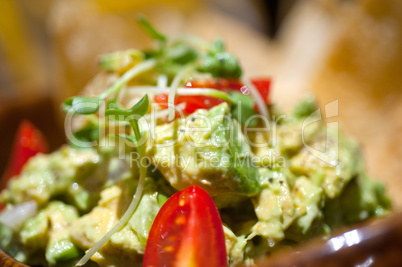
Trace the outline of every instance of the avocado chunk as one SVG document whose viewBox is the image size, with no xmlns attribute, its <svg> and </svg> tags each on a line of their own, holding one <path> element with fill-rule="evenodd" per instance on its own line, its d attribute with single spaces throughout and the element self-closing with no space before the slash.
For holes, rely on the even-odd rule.
<svg viewBox="0 0 402 267">
<path fill-rule="evenodd" d="M 387 213 L 391 207 L 391 202 L 385 195 L 384 190 L 384 186 L 378 182 L 369 178 L 366 173 L 361 173 L 347 185 L 340 196 L 327 202 L 324 209 L 325 219 L 325 223 L 329 226 L 334 229 L 338 228 L 344 225 L 352 224 L 366 219 L 372 216 L 381 216 Z"/>
<path fill-rule="evenodd" d="M 111 237 L 109 241 L 90 259 L 101 266 L 135 266 L 134 262 L 140 262 L 141 256 L 144 252 L 150 229 L 155 218 L 160 208 L 160 200 L 167 199 L 173 192 L 173 190 L 164 179 L 155 179 L 161 174 L 148 172 L 155 177 L 147 176 L 142 197 L 136 210 L 126 225 Z M 120 181 L 117 184 L 105 189 L 101 193 L 101 198 L 97 206 L 89 213 L 81 217 L 73 223 L 70 232 L 72 239 L 78 246 L 84 250 L 91 248 L 119 220 L 129 205 L 137 185 L 137 178 L 129 177 Z"/>
<path fill-rule="evenodd" d="M 198 185 L 214 197 L 220 194 L 250 196 L 260 193 L 260 186 L 258 180 L 258 172 L 251 160 L 252 152 L 241 130 L 240 124 L 228 114 L 230 110 L 227 103 L 223 103 L 208 110 L 200 109 L 191 115 L 183 119 L 177 119 L 171 123 L 155 127 L 155 144 L 147 148 L 147 152 L 150 157 L 154 166 L 158 169 L 175 189 L 180 190 L 192 185 Z"/>
<path fill-rule="evenodd" d="M 77 259 L 79 256 L 83 255 L 83 251 L 76 246 L 71 240 L 69 230 L 70 224 L 78 218 L 78 213 L 75 207 L 63 203 L 59 201 L 52 201 L 36 215 L 25 222 L 20 233 L 20 238 L 25 247 L 30 249 L 30 251 L 45 251 L 45 257 L 47 262 L 51 265 L 55 265 Z"/>
<path fill-rule="evenodd" d="M 30 159 L 23 169 L 22 173 L 15 178 L 10 180 L 7 190 L 3 191 L 0 197 L 4 203 L 19 204 L 31 200 L 35 200 L 39 206 L 43 206 L 51 200 L 55 198 L 62 199 L 75 206 L 81 211 L 87 211 L 95 205 L 99 198 L 99 193 L 103 186 L 107 178 L 107 172 L 109 164 L 109 155 L 106 153 L 100 153 L 95 149 L 83 149 L 79 150 L 68 146 L 64 146 L 59 150 L 47 155 L 40 154 Z"/>
<path fill-rule="evenodd" d="M 0 249 L 1 249 L 7 252 L 7 254 L 18 260 L 18 261 L 26 263 L 27 259 L 30 257 L 29 249 L 25 248 L 20 241 L 18 233 L 15 232 L 9 227 L 0 222 Z"/>
<path fill-rule="evenodd" d="M 71 260 L 77 259 L 78 257 L 83 255 L 83 251 L 76 246 L 69 240 L 69 236 L 68 231 L 62 231 L 64 232 L 59 234 L 52 237 L 53 239 L 49 241 L 46 251 L 45 255 L 47 260 L 50 264 L 62 263 Z"/>
</svg>

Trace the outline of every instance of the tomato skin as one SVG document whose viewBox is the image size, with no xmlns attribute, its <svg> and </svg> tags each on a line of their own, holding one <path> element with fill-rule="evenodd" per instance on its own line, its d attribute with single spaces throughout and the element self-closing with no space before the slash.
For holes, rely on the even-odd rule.
<svg viewBox="0 0 402 267">
<path fill-rule="evenodd" d="M 0 186 L 0 190 L 4 188 L 10 178 L 16 175 L 20 174 L 22 168 L 28 159 L 40 152 L 43 153 L 48 153 L 48 145 L 43 135 L 30 121 L 24 120 L 19 126 L 14 142 L 11 154 L 11 157 L 5 172 L 1 180 Z"/>
<path fill-rule="evenodd" d="M 263 99 L 265 103 L 269 103 L 269 96 L 271 84 L 271 79 L 269 78 L 254 78 L 250 80 L 251 82 L 256 88 L 260 94 Z"/>
<path fill-rule="evenodd" d="M 222 104 L 223 100 L 208 96 L 177 96 L 175 100 L 175 105 L 186 103 L 186 107 L 183 110 L 185 114 L 190 114 L 194 113 L 198 109 L 209 109 L 217 105 Z M 186 88 L 211 88 L 227 92 L 227 91 L 232 90 L 240 90 L 242 84 L 239 80 L 235 79 L 206 79 L 204 80 L 192 80 L 188 81 L 185 85 Z M 168 108 L 168 94 L 159 94 L 154 97 L 154 102 L 158 104 L 162 108 Z"/>
<path fill-rule="evenodd" d="M 156 217 L 150 231 L 145 251 L 143 267 L 160 267 L 164 266 L 179 267 L 185 267 L 189 266 L 196 267 L 220 267 L 227 266 L 225 239 L 222 224 L 219 213 L 211 197 L 202 189 L 196 186 L 191 186 L 178 192 L 168 199 L 162 207 Z"/>
<path fill-rule="evenodd" d="M 186 83 L 186 87 L 193 88 L 211 88 L 227 92 L 227 91 L 234 90 L 240 90 L 240 89 L 243 85 L 241 81 L 237 79 L 206 79 L 204 80 L 190 80 L 190 81 Z"/>
<path fill-rule="evenodd" d="M 178 96 L 175 100 L 175 105 L 181 104 L 182 103 L 186 103 L 186 105 L 183 111 L 186 114 L 190 114 L 194 113 L 197 109 L 208 109 L 219 104 L 223 102 L 222 100 L 213 97 L 205 96 Z M 159 94 L 154 97 L 154 102 L 158 104 L 161 108 L 167 108 L 168 106 L 168 95 L 166 94 Z"/>
<path fill-rule="evenodd" d="M 241 89 L 244 85 L 240 80 L 236 79 L 206 79 L 204 80 L 192 80 L 188 81 L 185 85 L 186 88 L 211 88 L 226 92 L 235 91 L 241 91 Z M 185 114 L 190 114 L 194 112 L 198 109 L 209 109 L 223 102 L 222 100 L 213 97 L 207 96 L 177 96 L 175 100 L 175 105 L 186 103 L 186 107 L 183 110 Z M 250 80 L 251 82 L 256 88 L 264 100 L 264 103 L 269 103 L 269 95 L 271 83 L 271 78 L 255 78 Z M 159 94 L 154 97 L 154 102 L 158 104 L 162 108 L 168 108 L 168 94 Z M 254 110 L 258 111 L 257 105 Z"/>
</svg>

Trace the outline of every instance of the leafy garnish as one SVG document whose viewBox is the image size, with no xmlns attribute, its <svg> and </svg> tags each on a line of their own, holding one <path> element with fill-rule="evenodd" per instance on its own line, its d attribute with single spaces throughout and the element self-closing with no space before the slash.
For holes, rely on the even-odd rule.
<svg viewBox="0 0 402 267">
<path fill-rule="evenodd" d="M 226 52 L 219 52 L 215 53 L 211 53 L 207 55 L 203 58 L 202 64 L 199 66 L 198 70 L 202 72 L 211 73 L 214 77 L 233 78 L 238 78 L 241 76 L 242 72 L 241 68 L 236 58 L 232 55 Z"/>
<path fill-rule="evenodd" d="M 111 134 L 107 136 L 110 136 L 108 137 L 117 138 L 123 138 L 133 143 L 134 144 L 136 144 L 136 140 L 134 136 L 123 134 L 114 135 L 116 134 Z"/>
<path fill-rule="evenodd" d="M 205 41 L 195 38 L 191 38 L 192 42 L 188 42 L 189 38 L 185 39 L 178 39 L 170 44 L 168 44 L 166 35 L 163 34 L 156 30 L 144 16 L 139 16 L 138 20 L 142 28 L 154 39 L 160 42 L 156 50 L 148 51 L 144 51 L 146 58 L 155 58 L 158 62 L 157 66 L 159 71 L 166 74 L 171 78 L 178 74 L 180 69 L 186 65 L 191 64 L 201 72 L 210 73 L 215 77 L 230 78 L 238 78 L 242 75 L 242 70 L 236 57 L 225 51 L 223 42 L 221 39 L 217 39 L 207 47 L 206 52 L 199 48 L 206 46 L 205 45 Z"/>
<path fill-rule="evenodd" d="M 94 142 L 98 140 L 99 138 L 99 126 L 98 124 L 91 121 L 88 121 L 82 128 L 77 131 L 74 132 L 73 135 L 76 139 L 82 142 L 88 143 L 89 142 Z M 84 148 L 80 146 L 75 143 L 70 141 L 70 145 L 78 149 Z"/>
<path fill-rule="evenodd" d="M 128 82 L 136 76 L 140 74 L 153 68 L 156 64 L 155 60 L 151 59 L 145 61 L 140 63 L 129 70 L 120 77 L 118 81 L 113 84 L 110 88 L 99 96 L 102 100 L 106 99 L 107 97 L 116 92 L 118 93 L 121 88 Z M 117 99 L 117 93 L 115 98 Z"/>
<path fill-rule="evenodd" d="M 72 97 L 67 99 L 64 103 L 64 109 L 67 113 L 73 106 L 75 108 L 75 112 L 79 114 L 91 114 L 95 113 L 99 110 L 101 99 L 98 97 L 91 97 L 75 96 L 77 97 Z"/>
<path fill-rule="evenodd" d="M 121 76 L 109 89 L 98 96 L 92 97 L 86 97 L 78 96 L 72 97 L 68 99 L 64 102 L 63 107 L 66 112 L 70 111 L 71 108 L 77 105 L 82 105 L 82 107 L 77 107 L 76 113 L 81 114 L 92 114 L 96 113 L 99 109 L 100 105 L 106 98 L 115 93 L 115 98 L 117 100 L 118 94 L 123 86 L 133 78 L 138 75 L 153 68 L 156 64 L 156 61 L 154 59 L 150 59 L 136 65 Z"/>
<path fill-rule="evenodd" d="M 140 141 L 142 136 L 140 132 L 138 121 L 148 110 L 149 106 L 148 95 L 146 94 L 140 101 L 131 108 L 127 110 L 122 109 L 115 101 L 115 103 L 109 102 L 105 115 L 108 116 L 114 116 L 113 119 L 123 120 L 129 122 L 133 129 L 134 136 L 127 138 L 133 140 L 137 141 L 133 142 L 136 147 L 138 154 L 139 152 L 140 159 L 145 158 L 145 142 L 141 143 Z M 144 164 L 140 164 L 140 175 L 136 191 L 128 208 L 121 218 L 106 235 L 103 236 L 84 256 L 75 266 L 81 266 L 87 263 L 88 260 L 101 248 L 108 242 L 112 235 L 122 229 L 133 215 L 137 207 L 142 196 L 147 168 Z"/>
<path fill-rule="evenodd" d="M 180 43 L 178 43 L 170 48 L 167 52 L 167 59 L 171 60 L 173 63 L 182 65 L 187 64 L 194 61 L 198 56 L 198 55 L 195 49 L 187 45 Z"/>
<path fill-rule="evenodd" d="M 149 108 L 149 103 L 148 96 L 146 93 L 145 96 L 131 108 L 127 110 L 123 109 L 118 103 L 118 102 L 114 100 L 108 101 L 107 108 L 104 115 L 108 116 L 115 115 L 114 119 L 126 121 L 131 123 L 131 121 L 138 121 L 139 119 L 140 118 L 146 114 Z"/>
<path fill-rule="evenodd" d="M 156 30 L 152 25 L 146 18 L 145 16 L 141 15 L 140 14 L 137 18 L 138 21 L 140 25 L 146 33 L 148 33 L 152 38 L 164 43 L 165 42 L 167 41 L 167 37 L 163 34 Z"/>
<path fill-rule="evenodd" d="M 219 38 L 217 38 L 210 47 L 209 49 L 209 53 L 212 55 L 215 55 L 213 54 L 224 52 L 225 49 L 223 40 Z"/>
<path fill-rule="evenodd" d="M 102 69 L 107 71 L 114 72 L 118 72 L 123 71 L 131 65 L 129 64 L 136 64 L 142 61 L 145 57 L 144 53 L 138 50 L 130 49 L 130 50 L 114 52 L 110 53 L 104 54 L 100 57 L 99 64 Z"/>
</svg>

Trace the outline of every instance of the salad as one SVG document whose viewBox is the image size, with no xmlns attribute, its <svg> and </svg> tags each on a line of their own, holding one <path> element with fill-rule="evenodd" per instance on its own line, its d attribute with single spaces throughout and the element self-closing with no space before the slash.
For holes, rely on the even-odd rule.
<svg viewBox="0 0 402 267">
<path fill-rule="evenodd" d="M 155 42 L 154 49 L 118 51 L 102 55 L 99 61 L 101 72 L 84 90 L 82 95 L 69 98 L 64 103 L 66 133 L 69 142 L 56 151 L 48 153 L 45 139 L 35 127 L 27 123 L 20 130 L 0 197 L 3 206 L 0 215 L 0 247 L 10 255 L 28 265 L 61 266 L 230 266 L 240 263 L 252 265 L 255 258 L 271 253 L 284 246 L 291 246 L 320 235 L 329 235 L 333 229 L 387 213 L 392 208 L 382 185 L 367 176 L 358 145 L 322 119 L 313 97 L 307 97 L 288 114 L 282 114 L 277 106 L 272 103 L 269 96 L 271 80 L 267 78 L 248 79 L 244 77 L 238 59 L 226 51 L 222 39 L 209 43 L 194 36 L 186 35 L 171 39 L 158 31 L 144 18 L 140 16 L 139 23 Z"/>
</svg>

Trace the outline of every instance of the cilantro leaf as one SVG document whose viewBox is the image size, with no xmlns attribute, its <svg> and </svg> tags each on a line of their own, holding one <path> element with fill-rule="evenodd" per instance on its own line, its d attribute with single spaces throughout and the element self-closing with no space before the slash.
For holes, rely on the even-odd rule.
<svg viewBox="0 0 402 267">
<path fill-rule="evenodd" d="M 92 114 L 96 113 L 99 109 L 101 102 L 100 98 L 98 97 L 88 97 L 79 96 L 75 97 L 72 97 L 67 99 L 63 104 L 63 109 L 67 112 L 71 110 L 71 108 L 75 108 L 75 112 L 79 114 Z"/>
<path fill-rule="evenodd" d="M 141 15 L 140 14 L 137 18 L 137 20 L 145 32 L 149 34 L 152 38 L 164 43 L 167 41 L 167 37 L 163 34 L 156 30 L 151 23 L 147 20 L 145 16 Z"/>
</svg>

